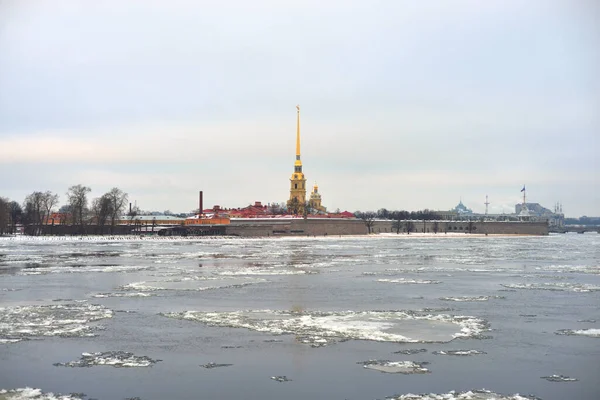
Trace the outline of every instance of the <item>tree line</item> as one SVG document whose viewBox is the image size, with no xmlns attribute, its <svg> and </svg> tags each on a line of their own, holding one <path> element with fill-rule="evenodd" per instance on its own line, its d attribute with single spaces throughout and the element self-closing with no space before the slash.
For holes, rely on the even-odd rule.
<svg viewBox="0 0 600 400">
<path fill-rule="evenodd" d="M 404 232 L 410 234 L 415 228 L 413 221 L 416 220 L 436 220 L 441 219 L 440 215 L 431 210 L 426 209 L 417 211 L 395 210 L 389 210 L 382 208 L 377 211 L 355 211 L 354 214 L 357 218 L 362 219 L 367 227 L 369 233 L 372 233 L 372 228 L 376 219 L 393 220 L 392 227 L 397 233 Z M 434 228 L 437 234 L 437 228 L 438 224 L 434 223 Z"/>
<path fill-rule="evenodd" d="M 111 232 L 124 212 L 128 201 L 128 195 L 120 189 L 115 187 L 101 196 L 93 199 L 90 204 L 89 198 L 90 188 L 80 184 L 69 187 L 66 193 L 66 203 L 57 210 L 59 203 L 59 195 L 50 191 L 35 191 L 26 196 L 22 204 L 0 196 L 0 235 L 16 232 L 17 225 L 24 225 L 25 233 L 31 235 L 42 235 L 44 225 L 52 224 L 61 225 L 70 225 L 78 228 L 79 233 L 86 233 L 86 225 L 93 224 L 101 227 L 110 226 Z"/>
</svg>

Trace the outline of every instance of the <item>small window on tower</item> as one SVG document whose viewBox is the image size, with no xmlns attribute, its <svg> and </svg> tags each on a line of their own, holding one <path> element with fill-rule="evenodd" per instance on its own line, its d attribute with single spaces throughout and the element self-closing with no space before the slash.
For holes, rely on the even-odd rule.
<svg viewBox="0 0 600 400">
<path fill-rule="evenodd" d="M 296 182 L 295 187 L 295 189 L 299 188 L 296 186 L 298 186 Z"/>
</svg>

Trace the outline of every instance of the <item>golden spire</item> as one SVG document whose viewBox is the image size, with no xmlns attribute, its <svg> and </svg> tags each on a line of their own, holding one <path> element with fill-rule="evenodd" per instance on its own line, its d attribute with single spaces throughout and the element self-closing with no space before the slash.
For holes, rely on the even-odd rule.
<svg viewBox="0 0 600 400">
<path fill-rule="evenodd" d="M 296 149 L 296 158 L 297 164 L 299 160 L 300 162 L 300 109 L 299 105 L 296 106 L 297 110 L 297 130 Z"/>
</svg>

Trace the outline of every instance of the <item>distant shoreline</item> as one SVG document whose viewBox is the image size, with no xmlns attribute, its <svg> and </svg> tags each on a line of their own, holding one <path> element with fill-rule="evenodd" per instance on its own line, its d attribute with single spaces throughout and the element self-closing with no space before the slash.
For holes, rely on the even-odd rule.
<svg viewBox="0 0 600 400">
<path fill-rule="evenodd" d="M 244 240 L 278 240 L 282 239 L 291 240 L 322 239 L 330 240 L 335 239 L 354 239 L 358 238 L 371 239 L 382 239 L 441 238 L 500 238 L 505 237 L 509 238 L 514 237 L 539 237 L 539 235 L 519 234 L 504 234 L 458 233 L 453 232 L 449 233 L 413 233 L 409 234 L 403 233 L 398 234 L 394 233 L 384 233 L 360 235 L 319 235 L 321 236 L 305 235 L 257 236 L 249 237 L 220 235 L 214 236 L 159 236 L 155 235 L 151 236 L 139 235 L 97 235 L 41 236 L 14 235 L 0 236 L 0 241 L 108 241 L 185 241 L 237 239 Z M 549 236 L 557 236 L 562 234 L 552 234 Z"/>
</svg>

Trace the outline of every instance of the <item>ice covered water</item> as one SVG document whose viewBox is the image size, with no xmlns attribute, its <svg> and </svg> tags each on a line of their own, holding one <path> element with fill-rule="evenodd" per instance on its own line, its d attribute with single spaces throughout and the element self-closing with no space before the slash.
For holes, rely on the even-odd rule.
<svg viewBox="0 0 600 400">
<path fill-rule="evenodd" d="M 231 366 L 234 364 L 219 363 L 209 362 L 209 363 L 201 365 L 200 366 L 206 369 L 209 369 L 227 367 Z"/>
<path fill-rule="evenodd" d="M 565 282 L 546 282 L 544 283 L 519 283 L 503 284 L 501 285 L 507 288 L 522 289 L 538 290 L 561 291 L 570 291 L 574 292 L 585 293 L 597 291 L 600 291 L 600 285 L 584 284 Z"/>
<path fill-rule="evenodd" d="M 41 389 L 28 387 L 26 388 L 10 389 L 8 390 L 4 389 L 0 390 L 0 400 L 82 400 L 87 396 L 80 394 L 69 394 L 67 395 L 50 393 L 44 393 Z"/>
<path fill-rule="evenodd" d="M 600 338 L 600 329 L 596 329 L 592 328 L 590 329 L 565 329 L 557 331 L 556 333 L 560 335 L 564 335 L 585 336 L 599 338 Z"/>
<path fill-rule="evenodd" d="M 137 356 L 130 352 L 118 351 L 110 351 L 108 352 L 102 352 L 82 353 L 81 357 L 79 360 L 60 363 L 55 363 L 54 366 L 71 367 L 86 367 L 99 366 L 126 367 L 149 367 L 161 360 L 155 360 L 145 356 Z"/>
<path fill-rule="evenodd" d="M 486 390 L 472 390 L 464 392 L 459 392 L 451 391 L 447 393 L 439 394 L 430 393 L 428 394 L 406 394 L 387 398 L 390 400 L 541 400 L 534 396 L 528 396 L 516 394 L 512 395 L 503 395 Z"/>
<path fill-rule="evenodd" d="M 86 304 L 79 304 L 65 304 L 33 306 L 0 307 L 0 339 L 5 343 L 14 343 L 24 339 L 49 336 L 74 337 L 94 336 L 99 326 L 91 324 L 92 322 L 113 317 L 113 311 L 100 305 Z"/>
<path fill-rule="evenodd" d="M 427 349 L 407 349 L 403 350 L 395 351 L 394 354 L 399 354 L 410 355 L 422 353 L 427 352 Z"/>
<path fill-rule="evenodd" d="M 430 371 L 423 366 L 427 363 L 419 363 L 411 361 L 399 361 L 377 360 L 370 360 L 368 361 L 359 362 L 359 364 L 362 364 L 364 368 L 381 372 L 388 373 L 395 373 L 408 375 L 409 374 L 420 374 L 429 373 Z"/>
<path fill-rule="evenodd" d="M 439 284 L 440 282 L 435 280 L 419 279 L 398 278 L 400 279 L 379 279 L 376 281 L 381 282 L 387 283 L 404 284 Z"/>
<path fill-rule="evenodd" d="M 504 296 L 457 296 L 453 297 L 443 297 L 439 300 L 448 301 L 462 302 L 479 301 L 487 301 L 491 299 L 503 299 L 506 297 Z"/>
<path fill-rule="evenodd" d="M 82 238 L 0 238 L 0 388 L 6 389 L 2 395 L 45 399 L 80 391 L 98 399 L 280 398 L 290 400 L 321 398 L 365 400 L 378 398 L 500 400 L 538 398 L 546 400 L 595 400 L 600 398 L 597 381 L 600 286 L 600 235 L 551 235 L 547 237 L 476 237 L 463 234 L 445 238 L 407 235 L 305 238 L 130 238 L 126 237 Z"/>
<path fill-rule="evenodd" d="M 555 375 L 545 376 L 541 378 L 551 382 L 574 382 L 578 381 L 578 379 L 566 376 L 553 374 Z"/>
<path fill-rule="evenodd" d="M 468 356 L 486 354 L 485 352 L 477 350 L 441 350 L 439 351 L 435 351 L 431 354 L 440 355 L 461 356 Z"/>
<path fill-rule="evenodd" d="M 265 280 L 260 278 L 238 277 L 216 277 L 194 276 L 187 276 L 182 278 L 176 278 L 161 280 L 156 280 L 136 282 L 130 283 L 119 288 L 124 291 L 136 291 L 140 293 L 171 290 L 172 291 L 198 291 L 214 289 L 233 288 L 265 282 Z"/>
<path fill-rule="evenodd" d="M 276 335 L 289 334 L 300 336 L 303 342 L 317 347 L 342 339 L 349 339 L 394 342 L 447 342 L 457 338 L 476 337 L 489 328 L 484 320 L 473 317 L 438 314 L 416 311 L 318 312 L 295 312 L 264 310 L 252 310 L 250 311 L 224 312 L 201 312 L 191 311 L 168 313 L 162 314 L 166 317 L 200 322 L 212 326 L 243 328 Z"/>
</svg>

